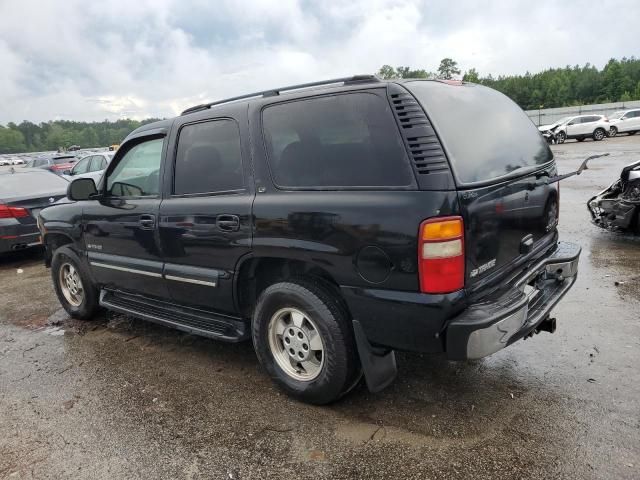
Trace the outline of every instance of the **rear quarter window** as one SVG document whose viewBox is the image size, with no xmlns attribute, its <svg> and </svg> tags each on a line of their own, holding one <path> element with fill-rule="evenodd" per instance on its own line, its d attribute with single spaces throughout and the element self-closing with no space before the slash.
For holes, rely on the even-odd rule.
<svg viewBox="0 0 640 480">
<path fill-rule="evenodd" d="M 263 127 L 269 163 L 275 184 L 284 188 L 298 188 L 405 187 L 413 185 L 415 181 L 404 147 L 387 100 L 375 94 L 363 92 L 311 98 L 268 106 L 262 111 Z"/>
<path fill-rule="evenodd" d="M 465 184 L 490 181 L 514 173 L 519 169 L 545 164 L 553 160 L 553 154 L 538 129 L 518 105 L 498 91 L 479 85 L 471 84 L 451 85 L 435 81 L 413 81 L 404 84 L 413 94 L 426 111 L 445 149 L 458 183 Z"/>
</svg>

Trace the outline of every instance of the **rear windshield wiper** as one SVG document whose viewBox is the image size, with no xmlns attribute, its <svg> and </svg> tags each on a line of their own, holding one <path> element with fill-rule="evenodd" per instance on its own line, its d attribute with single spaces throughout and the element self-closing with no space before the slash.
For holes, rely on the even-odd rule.
<svg viewBox="0 0 640 480">
<path fill-rule="evenodd" d="M 576 175 L 580 175 L 583 170 L 588 170 L 588 162 L 594 159 L 602 157 L 609 156 L 609 153 L 605 153 L 603 154 L 593 155 L 586 158 L 577 170 L 573 172 L 561 175 L 557 175 L 553 177 L 549 177 L 546 182 L 548 184 L 554 183 Z M 541 178 L 543 176 L 549 176 L 549 173 L 546 171 L 538 173 L 537 178 Z"/>
</svg>

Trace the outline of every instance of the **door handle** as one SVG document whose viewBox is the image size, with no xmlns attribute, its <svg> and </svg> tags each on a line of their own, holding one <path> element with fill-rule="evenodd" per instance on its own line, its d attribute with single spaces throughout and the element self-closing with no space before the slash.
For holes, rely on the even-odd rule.
<svg viewBox="0 0 640 480">
<path fill-rule="evenodd" d="M 143 214 L 145 215 L 140 215 L 139 222 L 141 229 L 149 230 L 154 228 L 155 226 L 156 220 L 155 215 L 147 214 Z"/>
<path fill-rule="evenodd" d="M 229 231 L 227 232 L 235 231 L 239 230 L 240 226 L 240 220 L 238 216 L 226 214 L 216 216 L 216 224 L 218 228 L 223 231 Z"/>
</svg>

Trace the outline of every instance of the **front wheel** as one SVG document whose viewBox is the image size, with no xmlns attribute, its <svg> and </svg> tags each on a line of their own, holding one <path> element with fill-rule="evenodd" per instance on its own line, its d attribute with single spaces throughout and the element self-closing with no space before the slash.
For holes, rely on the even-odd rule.
<svg viewBox="0 0 640 480">
<path fill-rule="evenodd" d="M 339 398 L 351 388 L 359 377 L 360 369 L 353 333 L 347 312 L 332 289 L 321 281 L 301 279 L 273 284 L 261 293 L 256 306 L 253 319 L 252 332 L 254 347 L 259 360 L 275 382 L 291 396 L 312 404 L 327 404 Z"/>
<path fill-rule="evenodd" d="M 618 133 L 618 131 L 616 127 L 610 127 L 609 137 L 615 137 Z"/>
<path fill-rule="evenodd" d="M 558 144 L 562 144 L 565 142 L 566 138 L 566 133 L 562 131 L 561 131 L 556 134 L 556 140 Z"/>
<path fill-rule="evenodd" d="M 596 141 L 601 141 L 605 137 L 605 133 L 604 129 L 600 128 L 599 128 L 595 130 L 593 134 L 593 139 Z"/>
<path fill-rule="evenodd" d="M 61 247 L 54 252 L 51 264 L 51 271 L 55 292 L 61 304 L 71 317 L 86 320 L 92 319 L 99 308 L 98 301 L 98 292 L 82 262 L 75 252 L 68 247 Z"/>
</svg>

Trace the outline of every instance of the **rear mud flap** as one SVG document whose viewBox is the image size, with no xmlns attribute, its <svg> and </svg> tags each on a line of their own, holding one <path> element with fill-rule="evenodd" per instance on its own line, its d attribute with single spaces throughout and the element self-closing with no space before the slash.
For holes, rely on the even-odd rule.
<svg viewBox="0 0 640 480">
<path fill-rule="evenodd" d="M 386 353 L 377 353 L 368 340 L 365 334 L 362 326 L 358 320 L 353 320 L 353 325 L 357 348 L 367 386 L 370 392 L 374 393 L 382 390 L 392 383 L 395 379 L 397 374 L 397 368 L 395 356 L 395 352 L 391 350 Z"/>
</svg>

